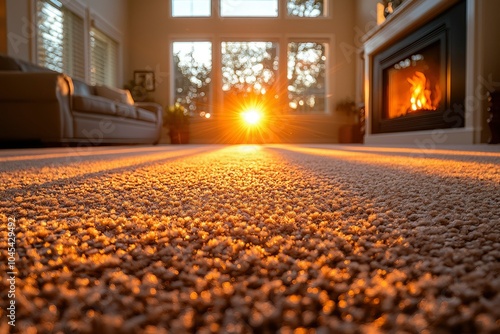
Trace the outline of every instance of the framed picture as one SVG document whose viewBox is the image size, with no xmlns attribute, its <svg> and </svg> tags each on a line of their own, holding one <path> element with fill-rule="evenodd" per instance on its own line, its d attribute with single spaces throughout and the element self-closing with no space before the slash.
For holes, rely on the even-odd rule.
<svg viewBox="0 0 500 334">
<path fill-rule="evenodd" d="M 140 86 L 144 87 L 147 91 L 154 91 L 155 89 L 155 81 L 154 72 L 152 71 L 134 71 L 134 82 L 136 86 Z"/>
</svg>

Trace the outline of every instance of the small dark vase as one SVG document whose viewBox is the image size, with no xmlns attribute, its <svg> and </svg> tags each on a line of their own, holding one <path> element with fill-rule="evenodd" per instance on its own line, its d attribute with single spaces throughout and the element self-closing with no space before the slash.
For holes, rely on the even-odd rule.
<svg viewBox="0 0 500 334">
<path fill-rule="evenodd" d="M 385 8 L 384 11 L 384 17 L 386 17 L 386 18 L 391 14 L 392 14 L 394 9 L 393 7 L 393 3 L 391 2 L 389 2 Z"/>
<path fill-rule="evenodd" d="M 187 129 L 183 129 L 171 128 L 169 132 L 169 133 L 171 144 L 185 144 L 189 143 L 189 130 Z"/>
<path fill-rule="evenodd" d="M 402 4 L 403 0 L 390 0 L 385 3 L 384 16 L 386 17 L 393 13 L 394 10 L 401 4 Z"/>
</svg>

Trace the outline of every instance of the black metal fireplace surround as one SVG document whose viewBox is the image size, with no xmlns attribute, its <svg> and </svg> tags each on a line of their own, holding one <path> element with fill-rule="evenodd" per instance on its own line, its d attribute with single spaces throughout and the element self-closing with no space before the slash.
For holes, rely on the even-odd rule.
<svg viewBox="0 0 500 334">
<path fill-rule="evenodd" d="M 464 127 L 465 76 L 466 66 L 466 4 L 463 0 L 417 30 L 406 36 L 373 57 L 372 106 L 372 133 L 387 133 Z M 434 100 L 437 105 L 430 107 L 411 107 L 410 96 L 411 84 L 415 78 L 424 77 L 427 81 L 426 100 Z M 412 72 L 413 76 L 403 77 Z"/>
</svg>

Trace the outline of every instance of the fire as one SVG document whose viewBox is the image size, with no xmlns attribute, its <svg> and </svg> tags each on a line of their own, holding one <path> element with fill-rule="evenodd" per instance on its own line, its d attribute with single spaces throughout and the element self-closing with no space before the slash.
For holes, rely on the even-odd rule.
<svg viewBox="0 0 500 334">
<path fill-rule="evenodd" d="M 439 103 L 440 97 L 438 86 L 436 86 L 436 94 L 434 101 L 432 101 L 431 96 L 431 90 L 429 89 L 430 85 L 426 77 L 422 72 L 416 71 L 412 78 L 407 79 L 411 86 L 411 96 L 410 100 L 411 104 L 410 111 L 427 110 L 436 110 Z"/>
</svg>

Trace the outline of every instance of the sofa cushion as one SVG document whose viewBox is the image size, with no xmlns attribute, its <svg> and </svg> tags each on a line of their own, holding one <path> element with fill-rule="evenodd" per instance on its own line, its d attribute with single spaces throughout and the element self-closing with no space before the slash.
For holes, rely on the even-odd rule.
<svg viewBox="0 0 500 334">
<path fill-rule="evenodd" d="M 104 97 L 110 99 L 114 101 L 131 105 L 135 104 L 134 103 L 134 101 L 130 93 L 130 91 L 111 87 L 103 85 L 98 85 L 100 86 L 96 86 L 96 95 Z"/>
<path fill-rule="evenodd" d="M 163 109 L 162 109 L 161 105 L 155 102 L 136 102 L 135 105 L 136 107 L 144 109 L 151 111 L 155 113 L 159 113 L 161 114 Z"/>
<path fill-rule="evenodd" d="M 116 111 L 119 116 L 127 118 L 135 119 L 137 118 L 137 114 L 136 109 L 135 107 L 128 104 L 118 103 L 116 105 Z"/>
<path fill-rule="evenodd" d="M 60 73 L 60 72 L 49 69 L 45 67 L 41 66 L 22 60 L 18 59 L 17 62 L 19 65 L 21 69 L 21 71 L 26 72 L 49 72 Z"/>
<path fill-rule="evenodd" d="M 136 109 L 137 113 L 137 117 L 138 119 L 150 122 L 154 122 L 153 123 L 157 121 L 156 116 L 156 115 L 154 112 L 140 108 L 138 108 Z"/>
<path fill-rule="evenodd" d="M 0 70 L 3 71 L 21 71 L 21 68 L 18 63 L 14 58 L 1 54 L 0 55 Z"/>
<path fill-rule="evenodd" d="M 95 87 L 90 85 L 89 85 L 83 81 L 77 79 L 73 79 L 74 93 L 75 95 L 88 96 L 95 95 Z"/>
<path fill-rule="evenodd" d="M 73 95 L 73 109 L 79 111 L 105 114 L 116 115 L 116 107 L 115 102 L 105 98 L 97 96 L 91 96 Z"/>
</svg>

